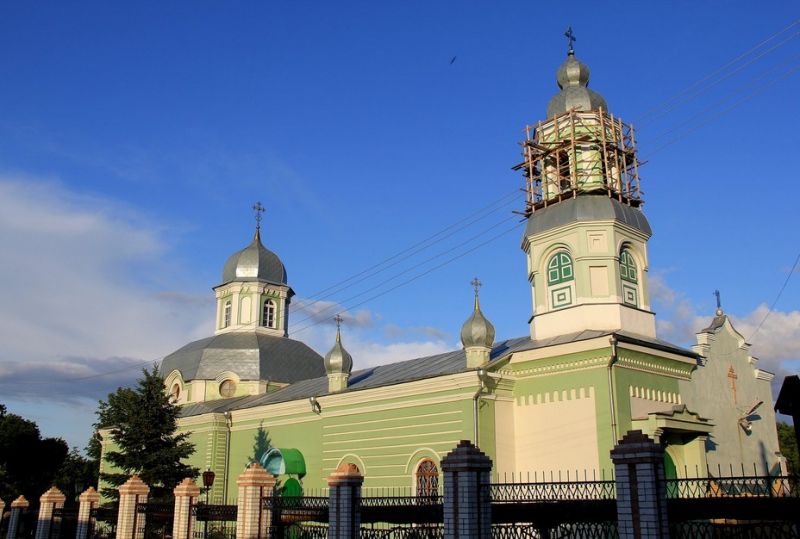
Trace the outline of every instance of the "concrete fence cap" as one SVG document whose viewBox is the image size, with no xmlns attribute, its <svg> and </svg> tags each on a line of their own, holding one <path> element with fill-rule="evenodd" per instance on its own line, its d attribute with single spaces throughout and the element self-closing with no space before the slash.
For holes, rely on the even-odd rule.
<svg viewBox="0 0 800 539">
<path fill-rule="evenodd" d="M 14 508 L 26 508 L 30 505 L 27 499 L 22 495 L 20 495 L 20 496 L 13 501 L 12 500 L 11 507 Z"/>
<path fill-rule="evenodd" d="M 99 502 L 100 496 L 99 494 L 93 486 L 89 486 L 84 492 L 80 494 L 79 499 L 80 502 Z"/>
<path fill-rule="evenodd" d="M 118 490 L 119 490 L 120 494 L 148 494 L 150 490 L 149 486 L 144 483 L 136 473 L 129 478 L 127 482 L 120 486 Z"/>
<path fill-rule="evenodd" d="M 65 501 L 66 497 L 57 487 L 53 486 L 45 492 L 40 498 L 40 503 L 48 503 L 53 502 L 57 503 L 61 502 L 62 503 Z"/>
<path fill-rule="evenodd" d="M 200 488 L 199 487 L 192 478 L 187 477 L 182 480 L 176 487 L 174 490 L 174 496 L 190 497 L 194 497 L 199 496 L 200 492 Z"/>
</svg>

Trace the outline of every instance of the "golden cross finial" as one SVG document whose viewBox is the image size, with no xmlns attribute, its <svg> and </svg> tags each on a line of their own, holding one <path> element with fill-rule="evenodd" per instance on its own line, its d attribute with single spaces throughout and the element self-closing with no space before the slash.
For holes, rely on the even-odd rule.
<svg viewBox="0 0 800 539">
<path fill-rule="evenodd" d="M 262 215 L 266 210 L 259 200 L 252 207 L 255 215 L 256 225 L 256 229 L 259 230 L 260 228 L 260 223 L 262 219 Z"/>
<path fill-rule="evenodd" d="M 482 282 L 476 277 L 475 276 L 471 282 L 470 280 L 470 284 L 474 287 L 475 295 L 478 296 L 479 290 L 479 289 L 482 285 Z"/>
<path fill-rule="evenodd" d="M 568 54 L 574 54 L 573 44 L 576 40 L 576 39 L 572 30 L 571 25 L 564 34 L 565 38 L 566 36 L 568 40 Z"/>
</svg>

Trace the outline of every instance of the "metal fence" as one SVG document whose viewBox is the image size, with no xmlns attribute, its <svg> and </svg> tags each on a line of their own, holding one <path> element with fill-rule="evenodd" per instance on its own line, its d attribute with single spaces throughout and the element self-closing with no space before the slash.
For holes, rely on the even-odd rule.
<svg viewBox="0 0 800 539">
<path fill-rule="evenodd" d="M 599 481 L 571 481 L 513 483 L 496 483 L 490 485 L 490 494 L 493 503 L 509 503 L 566 500 L 585 500 L 616 499 L 615 481 L 601 480 Z"/>
<path fill-rule="evenodd" d="M 146 539 L 165 539 L 172 538 L 174 510 L 174 503 L 137 503 L 136 508 L 134 529 Z"/>
<path fill-rule="evenodd" d="M 666 488 L 668 497 L 672 498 L 747 497 L 800 497 L 800 476 L 796 475 L 789 476 L 753 476 L 692 478 L 670 479 L 666 480 Z"/>
<path fill-rule="evenodd" d="M 192 532 L 193 539 L 235 539 L 236 535 L 236 525 L 238 510 L 238 505 L 224 505 L 202 504 L 191 505 L 191 514 L 195 519 L 196 525 Z"/>
<path fill-rule="evenodd" d="M 118 517 L 118 512 L 116 508 L 112 507 L 93 507 L 90 512 L 89 531 L 88 535 L 90 539 L 116 539 L 116 528 Z"/>
<path fill-rule="evenodd" d="M 797 524 L 785 521 L 734 521 L 730 522 L 722 521 L 705 520 L 698 521 L 673 522 L 670 526 L 670 537 L 674 539 L 800 539 L 800 528 Z"/>
<path fill-rule="evenodd" d="M 54 508 L 51 516 L 51 520 L 49 530 L 49 539 L 72 539 L 76 536 L 78 520 L 78 506 L 68 506 L 70 507 Z"/>
</svg>

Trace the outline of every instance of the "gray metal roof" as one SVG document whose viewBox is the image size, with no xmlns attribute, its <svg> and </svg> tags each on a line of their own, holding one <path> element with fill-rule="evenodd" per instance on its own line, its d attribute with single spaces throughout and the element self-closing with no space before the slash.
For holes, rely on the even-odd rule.
<svg viewBox="0 0 800 539">
<path fill-rule="evenodd" d="M 563 114 L 573 109 L 580 111 L 598 110 L 599 108 L 608 109 L 605 99 L 598 93 L 588 88 L 590 70 L 586 65 L 578 61 L 571 52 L 567 59 L 557 70 L 557 82 L 561 91 L 550 99 L 547 109 L 547 119 L 552 118 L 557 115 Z"/>
<path fill-rule="evenodd" d="M 267 380 L 284 383 L 291 383 L 324 375 L 325 371 L 322 357 L 304 343 L 284 337 L 265 334 L 255 331 L 224 333 L 189 343 L 163 359 L 161 366 L 161 372 L 167 375 L 175 369 L 179 370 L 184 380 L 202 379 L 213 380 L 221 371 L 233 371 L 243 380 Z"/>
<path fill-rule="evenodd" d="M 278 256 L 264 247 L 260 239 L 260 233 L 258 229 L 251 244 L 230 256 L 224 265 L 222 277 L 222 282 L 220 286 L 235 281 L 257 281 L 283 285 L 287 285 L 287 274 L 284 266 Z"/>
<path fill-rule="evenodd" d="M 615 219 L 644 233 L 649 237 L 652 233 L 649 223 L 644 215 L 639 209 L 622 203 L 604 194 L 585 194 L 555 203 L 544 208 L 537 210 L 529 217 L 524 236 L 536 235 L 554 228 L 577 222 Z"/>
<path fill-rule="evenodd" d="M 351 375 L 347 392 L 374 388 L 459 373 L 467 371 L 465 354 L 463 349 L 449 352 L 360 370 Z M 596 338 L 615 334 L 619 341 L 647 345 L 651 347 L 695 358 L 695 353 L 658 339 L 654 339 L 623 331 L 616 332 L 593 330 L 584 331 L 535 341 L 526 336 L 502 341 L 495 344 L 490 355 L 490 367 L 496 365 L 514 353 L 526 350 L 541 348 Z M 251 408 L 264 405 L 307 399 L 312 396 L 328 395 L 328 380 L 326 375 L 317 378 L 300 381 L 277 391 L 271 393 L 185 405 L 180 412 L 184 416 L 192 416 L 207 413 Z"/>
</svg>

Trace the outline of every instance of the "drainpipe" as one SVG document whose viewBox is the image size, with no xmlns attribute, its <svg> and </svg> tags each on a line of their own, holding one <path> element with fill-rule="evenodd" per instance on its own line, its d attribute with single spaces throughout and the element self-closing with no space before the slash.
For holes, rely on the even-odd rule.
<svg viewBox="0 0 800 539">
<path fill-rule="evenodd" d="M 618 442 L 617 431 L 617 426 L 616 409 L 614 395 L 612 367 L 618 361 L 617 346 L 617 338 L 613 333 L 609 340 L 611 347 L 611 356 L 607 365 L 608 392 L 610 407 L 611 428 L 614 446 Z"/>
<path fill-rule="evenodd" d="M 473 442 L 476 447 L 478 446 L 479 427 L 478 418 L 478 403 L 481 395 L 485 387 L 485 380 L 487 373 L 483 368 L 476 370 L 476 373 L 479 379 L 479 387 L 473 397 L 473 426 L 474 430 L 473 435 Z"/>
<path fill-rule="evenodd" d="M 223 414 L 226 420 L 227 429 L 225 461 L 225 467 L 223 477 L 224 482 L 223 487 L 223 503 L 228 503 L 228 484 L 230 461 L 231 430 L 232 424 L 232 415 L 230 411 L 225 411 Z"/>
</svg>

